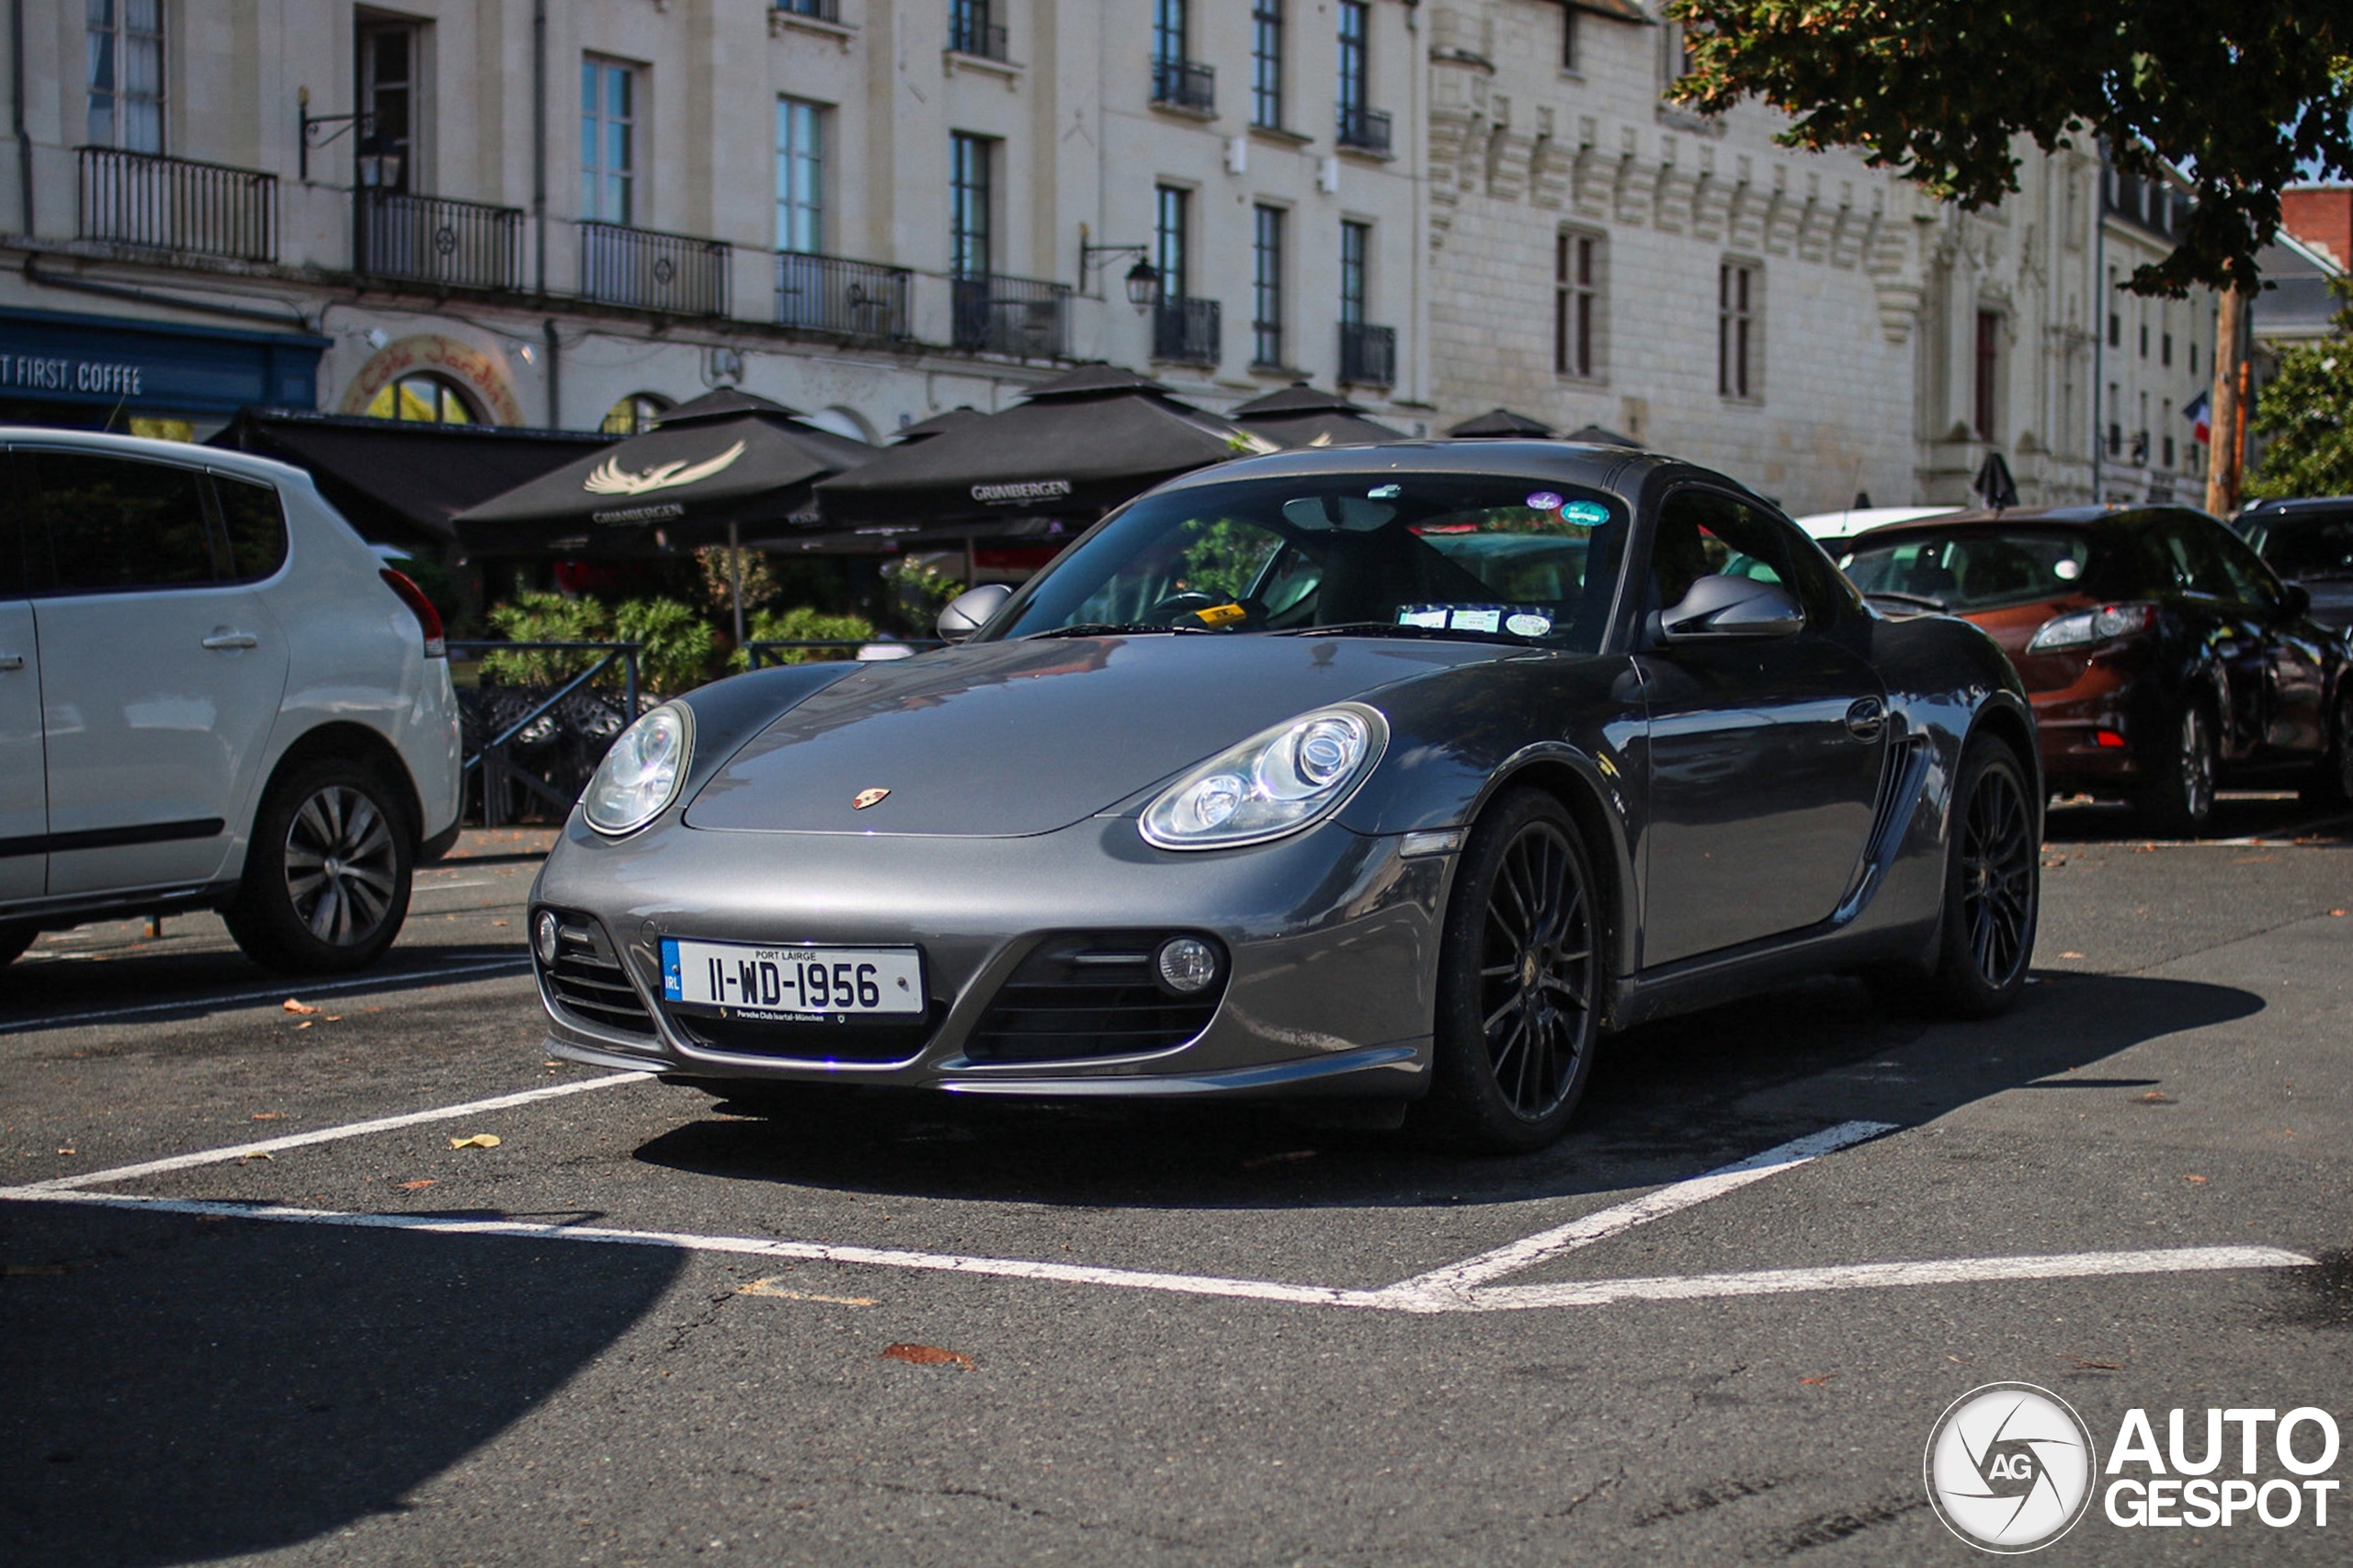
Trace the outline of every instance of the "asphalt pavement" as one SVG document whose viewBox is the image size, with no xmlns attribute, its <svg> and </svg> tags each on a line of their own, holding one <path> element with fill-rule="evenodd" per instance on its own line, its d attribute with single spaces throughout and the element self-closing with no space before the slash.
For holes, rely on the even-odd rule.
<svg viewBox="0 0 2353 1568">
<path fill-rule="evenodd" d="M 2186 1411 L 2194 1450 L 2209 1408 L 2333 1411 L 2347 1450 L 2318 1475 L 2353 1483 L 2353 830 L 2277 799 L 2231 798 L 2208 841 L 2157 845 L 2098 807 L 2053 812 L 2035 986 L 2010 1017 L 1962 1026 L 1881 1012 L 1854 983 L 1824 981 L 1610 1041 L 1572 1135 L 1536 1158 L 1463 1160 L 1389 1135 L 1309 1130 L 1250 1108 L 1040 1108 L 864 1095 L 814 1095 L 781 1121 L 735 1116 L 700 1093 L 547 1058 L 524 949 L 523 903 L 546 833 L 477 834 L 419 879 L 410 928 L 380 971 L 328 986 L 288 985 L 244 962 L 209 915 L 49 936 L 0 981 L 0 1563 L 1176 1563 L 1962 1562 L 1976 1559 L 1929 1506 L 1922 1453 L 1941 1411 L 1981 1384 L 2024 1381 L 2072 1404 L 2108 1462 L 2131 1411 Z M 2289 1524 L 2125 1527 L 2100 1499 L 2044 1562 L 2344 1561 L 2353 1497 Z M 2249 1484 L 2302 1483 L 2264 1438 Z"/>
</svg>

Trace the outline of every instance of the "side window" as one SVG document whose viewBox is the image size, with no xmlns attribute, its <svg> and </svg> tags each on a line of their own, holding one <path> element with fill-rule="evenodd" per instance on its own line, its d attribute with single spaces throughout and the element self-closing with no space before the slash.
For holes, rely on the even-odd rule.
<svg viewBox="0 0 2353 1568">
<path fill-rule="evenodd" d="M 13 454 L 0 452 L 0 598 L 19 597 L 26 592 L 25 545 L 27 508 L 18 480 L 19 460 Z"/>
<path fill-rule="evenodd" d="M 1809 621 L 1819 627 L 1836 617 L 1838 593 L 1827 563 L 1782 521 L 1721 493 L 1693 488 L 1672 493 L 1662 506 L 1654 543 L 1652 572 L 1654 609 L 1677 604 L 1699 576 L 1712 574 L 1743 577 L 1788 587 L 1806 608 Z"/>
<path fill-rule="evenodd" d="M 2279 608 L 2283 595 L 2276 576 L 2252 548 L 2236 536 L 2224 531 L 2216 533 L 2213 545 L 2222 566 L 2233 585 L 2233 596 L 2249 605 L 2268 608 Z"/>
<path fill-rule="evenodd" d="M 2177 517 L 2165 524 L 2165 536 L 2168 551 L 2175 562 L 2177 579 L 2190 592 L 2227 601 L 2239 601 L 2244 596 L 2226 565 L 2222 552 L 2217 547 L 2218 527 L 2195 518 Z"/>
<path fill-rule="evenodd" d="M 54 591 L 61 593 L 95 593 L 210 584 L 217 579 L 211 535 L 206 520 L 199 471 L 75 450 L 32 453 L 40 518 L 52 563 Z"/>
<path fill-rule="evenodd" d="M 274 574 L 285 562 L 288 553 L 288 536 L 278 494 L 267 484 L 216 473 L 212 477 L 228 545 L 231 576 L 237 581 L 256 582 Z"/>
</svg>

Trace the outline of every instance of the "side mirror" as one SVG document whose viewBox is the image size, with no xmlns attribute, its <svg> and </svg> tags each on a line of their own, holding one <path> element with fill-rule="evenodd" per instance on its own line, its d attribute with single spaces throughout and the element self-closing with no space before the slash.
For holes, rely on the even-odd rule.
<svg viewBox="0 0 2353 1568">
<path fill-rule="evenodd" d="M 936 622 L 937 634 L 945 643 L 955 644 L 969 640 L 989 620 L 1012 595 L 1013 590 L 1008 585 L 998 583 L 981 585 L 966 590 L 943 608 Z"/>
<path fill-rule="evenodd" d="M 1804 630 L 1806 614 L 1796 599 L 1781 585 L 1755 579 L 1710 574 L 1697 578 L 1680 603 L 1655 615 L 1654 629 L 1660 640 L 1671 643 L 1735 638 L 1765 638 L 1787 636 Z"/>
<path fill-rule="evenodd" d="M 2282 607 L 2286 614 L 2294 617 L 2302 617 L 2308 614 L 2312 607 L 2312 597 L 2309 589 L 2301 583 L 2288 583 L 2283 585 Z"/>
</svg>

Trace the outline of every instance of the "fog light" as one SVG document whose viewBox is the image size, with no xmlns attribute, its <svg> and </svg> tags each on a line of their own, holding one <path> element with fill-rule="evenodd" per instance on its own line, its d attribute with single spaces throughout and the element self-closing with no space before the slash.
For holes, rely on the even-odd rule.
<svg viewBox="0 0 2353 1568">
<path fill-rule="evenodd" d="M 542 910 L 536 920 L 534 932 L 536 950 L 542 964 L 551 968 L 558 958 L 561 926 L 558 915 L 552 910 Z"/>
<path fill-rule="evenodd" d="M 1157 970 L 1162 982 L 1170 991 L 1182 994 L 1197 994 L 1211 985 L 1217 977 L 1219 962 L 1216 951 L 1209 943 L 1191 937 L 1176 937 L 1163 944 L 1157 953 Z"/>
</svg>

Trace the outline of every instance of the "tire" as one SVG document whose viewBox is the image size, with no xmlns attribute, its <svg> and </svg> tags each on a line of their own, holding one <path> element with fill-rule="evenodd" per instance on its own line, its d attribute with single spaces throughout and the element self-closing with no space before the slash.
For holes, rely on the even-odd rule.
<svg viewBox="0 0 2353 1568">
<path fill-rule="evenodd" d="M 29 924 L 0 924 L 0 968 L 4 968 L 23 955 L 40 936 L 40 927 Z"/>
<path fill-rule="evenodd" d="M 1443 1143 L 1477 1152 L 1500 1153 L 1533 1152 L 1555 1141 L 1573 1116 L 1590 1074 L 1598 1031 L 1607 919 L 1593 893 L 1596 884 L 1585 844 L 1564 807 L 1550 794 L 1523 789 L 1495 801 L 1474 829 L 1457 871 L 1442 935 L 1435 1023 L 1434 1078 L 1428 1096 L 1415 1108 L 1415 1120 Z"/>
<path fill-rule="evenodd" d="M 222 913 L 232 936 L 247 955 L 266 967 L 289 974 L 317 975 L 358 970 L 375 961 L 397 937 L 407 912 L 415 852 L 414 833 L 395 797 L 375 773 L 348 762 L 327 759 L 302 766 L 277 783 L 256 819 L 240 892 Z"/>
<path fill-rule="evenodd" d="M 1926 997 L 1946 1015 L 1970 1018 L 1992 1017 L 2013 1006 L 2026 983 L 2039 921 L 2040 834 L 2026 770 L 2007 744 L 1984 735 L 1970 743 L 1957 780 L 1937 962 L 1925 989 Z"/>
<path fill-rule="evenodd" d="M 2325 756 L 2300 793 L 2304 804 L 2327 808 L 2339 808 L 2353 804 L 2353 672 L 2340 677 L 2345 688 L 2336 695 Z"/>
<path fill-rule="evenodd" d="M 2144 828 L 2155 835 L 2187 838 L 2200 835 L 2211 821 L 2215 799 L 2215 782 L 2219 765 L 2213 722 L 2204 704 L 2192 698 L 2178 710 L 2167 733 L 2172 742 L 2158 763 L 2158 773 L 2135 801 Z"/>
</svg>

